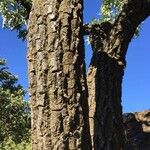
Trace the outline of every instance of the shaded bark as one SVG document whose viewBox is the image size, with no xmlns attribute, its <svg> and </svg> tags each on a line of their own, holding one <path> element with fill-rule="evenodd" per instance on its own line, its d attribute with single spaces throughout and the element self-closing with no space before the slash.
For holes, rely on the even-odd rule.
<svg viewBox="0 0 150 150">
<path fill-rule="evenodd" d="M 35 0 L 33 3 L 33 7 L 30 16 L 28 39 L 28 59 L 30 87 L 31 101 L 30 99 L 32 118 L 32 142 L 34 150 L 47 150 L 54 149 L 65 150 L 90 149 L 90 139 L 89 134 L 88 119 L 87 88 L 85 75 L 84 52 L 84 45 L 82 33 L 82 0 L 50 0 L 46 1 L 40 0 Z"/>
<path fill-rule="evenodd" d="M 90 31 L 89 33 L 93 51 L 93 55 L 89 69 L 87 79 L 88 83 L 89 101 L 89 105 L 90 109 L 89 113 L 90 131 L 92 138 L 93 144 L 92 142 L 93 149 L 98 150 L 116 150 L 125 149 L 125 138 L 123 128 L 122 110 L 121 103 L 121 88 L 124 71 L 126 64 L 125 58 L 129 43 L 133 36 L 138 25 L 147 18 L 150 14 L 150 1 L 146 0 L 141 1 L 137 0 L 126 0 L 122 10 L 115 22 L 111 25 L 111 30 L 108 25 L 108 30 L 106 30 L 102 27 L 98 30 L 90 30 L 86 25 L 85 31 L 85 35 Z"/>
<path fill-rule="evenodd" d="M 124 139 L 123 132 L 122 119 L 121 102 L 120 104 L 121 92 L 121 88 L 123 73 L 123 66 L 120 66 L 116 60 L 110 57 L 105 53 L 101 51 L 96 51 L 100 48 L 104 47 L 102 42 L 110 30 L 110 28 L 107 29 L 109 30 L 103 30 L 96 33 L 92 32 L 95 34 L 89 36 L 91 39 L 95 39 L 92 41 L 92 47 L 94 50 L 90 68 L 88 72 L 88 76 L 87 80 L 88 82 L 89 96 L 89 106 L 90 108 L 89 113 L 89 117 L 91 133 L 93 144 L 93 149 L 98 150 L 104 149 L 109 150 L 115 150 L 115 149 L 119 150 L 124 148 Z M 97 39 L 98 40 L 99 43 L 97 43 Z"/>
<path fill-rule="evenodd" d="M 123 119 L 124 127 L 126 138 L 126 140 L 127 150 L 149 150 L 150 148 L 150 116 L 150 110 L 148 110 L 141 112 L 129 113 L 123 114 Z"/>
</svg>

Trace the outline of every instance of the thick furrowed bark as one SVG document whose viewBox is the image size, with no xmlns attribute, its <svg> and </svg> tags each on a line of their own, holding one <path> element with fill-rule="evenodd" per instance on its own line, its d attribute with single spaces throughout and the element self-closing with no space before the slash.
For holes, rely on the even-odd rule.
<svg viewBox="0 0 150 150">
<path fill-rule="evenodd" d="M 48 149 L 72 150 L 81 149 L 86 150 L 90 149 L 90 144 L 89 140 L 87 115 L 88 110 L 87 101 L 87 90 L 86 85 L 83 46 L 84 48 L 82 33 L 82 0 L 33 0 L 33 7 L 30 16 L 28 40 L 28 57 L 29 73 L 31 100 L 32 120 L 32 128 L 33 150 L 50 150 Z M 150 0 L 127 0 L 123 10 L 113 25 L 111 31 L 102 39 L 103 41 L 96 39 L 94 49 L 93 61 L 91 63 L 91 75 L 94 74 L 95 78 L 92 80 L 89 74 L 88 79 L 89 87 L 89 93 L 92 100 L 90 103 L 94 103 L 94 108 L 90 108 L 93 112 L 88 113 L 93 117 L 93 127 L 94 145 L 95 149 L 112 149 L 116 150 L 124 149 L 124 144 L 123 140 L 124 136 L 122 131 L 121 86 L 123 71 L 125 64 L 125 56 L 127 48 L 136 28 L 150 13 Z"/>
<path fill-rule="evenodd" d="M 30 16 L 28 39 L 28 57 L 29 73 L 31 100 L 32 122 L 32 133 L 33 149 L 36 150 L 74 150 L 81 149 L 86 150 L 90 149 L 90 145 L 88 123 L 88 118 L 87 89 L 85 76 L 84 53 L 84 46 L 82 32 L 82 0 L 50 0 L 46 1 L 40 0 L 35 0 L 33 3 L 33 7 Z"/>
</svg>

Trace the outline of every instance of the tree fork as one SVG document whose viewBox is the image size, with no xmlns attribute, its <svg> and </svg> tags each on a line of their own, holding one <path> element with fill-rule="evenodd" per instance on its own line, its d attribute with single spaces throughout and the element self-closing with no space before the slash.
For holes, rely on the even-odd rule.
<svg viewBox="0 0 150 150">
<path fill-rule="evenodd" d="M 92 46 L 93 51 L 93 55 L 89 69 L 87 79 L 88 83 L 89 101 L 89 105 L 90 109 L 89 114 L 90 127 L 90 131 L 92 139 L 92 145 L 94 150 L 117 150 L 126 149 L 124 144 L 125 138 L 123 130 L 122 112 L 121 101 L 121 90 L 122 80 L 126 63 L 125 58 L 129 43 L 134 35 L 135 31 L 139 24 L 147 18 L 150 14 L 150 1 L 146 0 L 126 0 L 121 12 L 108 32 L 101 32 L 99 27 L 99 31 L 95 29 L 89 30 L 90 28 L 87 29 L 87 26 L 85 29 L 91 32 L 84 32 L 90 35 L 90 39 Z M 97 31 L 96 33 L 91 31 Z"/>
</svg>

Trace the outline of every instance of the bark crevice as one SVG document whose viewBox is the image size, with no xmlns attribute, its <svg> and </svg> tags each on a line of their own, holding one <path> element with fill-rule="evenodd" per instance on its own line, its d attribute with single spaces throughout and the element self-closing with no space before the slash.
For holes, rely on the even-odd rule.
<svg viewBox="0 0 150 150">
<path fill-rule="evenodd" d="M 82 33 L 82 1 L 78 0 L 68 1 L 70 0 L 63 0 L 59 1 L 55 0 L 50 0 L 46 1 L 40 0 L 35 0 L 33 3 L 33 7 L 30 16 L 28 39 L 28 55 L 29 75 L 30 85 L 31 101 L 30 99 L 32 115 L 32 133 L 33 149 L 38 150 L 60 149 L 61 150 L 76 150 L 83 149 L 90 150 L 90 137 L 88 125 L 88 112 L 87 89 L 85 73 L 84 52 L 84 43 Z"/>
</svg>

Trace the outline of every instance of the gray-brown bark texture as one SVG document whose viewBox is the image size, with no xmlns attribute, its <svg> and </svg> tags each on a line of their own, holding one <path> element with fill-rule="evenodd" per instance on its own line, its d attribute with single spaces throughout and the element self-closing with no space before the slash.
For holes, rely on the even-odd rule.
<svg viewBox="0 0 150 150">
<path fill-rule="evenodd" d="M 125 150 L 125 141 L 123 129 L 122 109 L 121 104 L 121 87 L 125 64 L 125 57 L 129 42 L 130 42 L 138 25 L 150 15 L 150 0 L 126 0 L 122 11 L 116 20 L 113 24 L 107 23 L 100 25 L 93 26 L 86 34 L 90 34 L 90 37 L 93 50 L 93 55 L 88 73 L 87 81 L 88 85 L 88 92 L 87 91 L 84 60 L 84 49 L 83 34 L 82 23 L 83 25 L 82 15 L 83 7 L 82 0 L 34 0 L 29 19 L 28 34 L 28 65 L 30 85 L 32 121 L 32 132 L 33 150 L 91 150 L 90 144 L 88 118 L 88 111 L 89 113 L 90 128 L 90 132 L 92 139 L 92 145 L 95 150 Z M 89 111 L 87 102 L 88 93 L 89 91 L 89 103 L 90 111 Z"/>
<path fill-rule="evenodd" d="M 132 38 L 138 25 L 150 15 L 150 1 L 146 0 L 126 0 L 121 13 L 119 15 L 113 24 L 107 23 L 103 23 L 100 25 L 90 26 L 85 28 L 85 34 L 89 34 L 92 47 L 93 51 L 93 55 L 89 69 L 87 79 L 88 84 L 89 100 L 89 112 L 90 132 L 92 140 L 92 146 L 94 150 L 117 150 L 126 149 L 125 144 L 125 138 L 123 128 L 122 110 L 121 101 L 121 87 L 124 71 L 126 65 L 125 61 L 125 57 L 128 45 Z"/>
<path fill-rule="evenodd" d="M 34 0 L 29 20 L 30 20 L 28 30 L 28 58 L 30 87 L 31 101 L 30 99 L 32 116 L 32 142 L 34 150 L 79 150 L 81 149 L 86 150 L 90 149 L 88 119 L 88 115 L 87 90 L 85 74 L 84 55 L 84 46 L 82 32 L 82 0 Z"/>
</svg>

